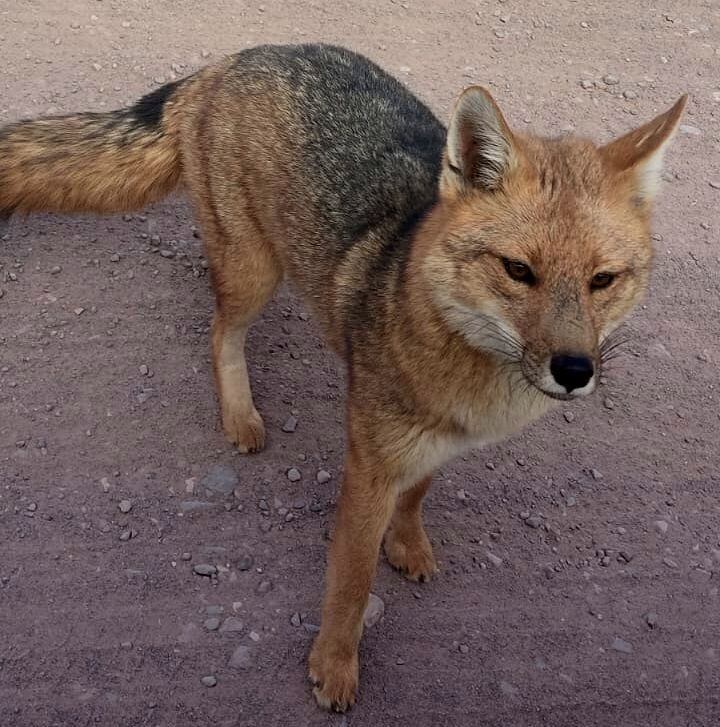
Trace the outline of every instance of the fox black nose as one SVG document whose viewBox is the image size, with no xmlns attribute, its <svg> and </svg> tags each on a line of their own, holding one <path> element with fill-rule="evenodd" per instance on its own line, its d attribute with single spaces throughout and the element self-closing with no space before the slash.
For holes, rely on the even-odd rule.
<svg viewBox="0 0 720 727">
<path fill-rule="evenodd" d="M 566 389 L 568 393 L 585 386 L 592 379 L 594 372 L 594 368 L 592 360 L 585 356 L 580 356 L 564 354 L 557 354 L 552 357 L 550 365 L 551 373 L 555 381 Z"/>
</svg>

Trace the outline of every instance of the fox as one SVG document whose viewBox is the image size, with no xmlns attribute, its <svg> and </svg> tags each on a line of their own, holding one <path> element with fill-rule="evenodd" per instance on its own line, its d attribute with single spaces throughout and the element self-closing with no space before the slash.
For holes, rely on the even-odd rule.
<svg viewBox="0 0 720 727">
<path fill-rule="evenodd" d="M 246 334 L 283 279 L 288 279 L 312 313 L 347 372 L 346 452 L 326 571 L 321 626 L 308 656 L 308 671 L 318 705 L 343 712 L 356 702 L 359 683 L 358 645 L 381 547 L 391 565 L 416 582 L 431 579 L 439 570 L 422 518 L 422 504 L 434 472 L 457 454 L 508 438 L 561 403 L 591 395 L 616 344 L 615 333 L 646 293 L 652 260 L 651 213 L 662 175 L 662 161 L 686 105 L 687 95 L 650 121 L 603 145 L 575 135 L 552 138 L 512 130 L 488 89 L 471 85 L 458 96 L 446 125 L 402 83 L 360 54 L 330 44 L 262 45 L 238 53 L 155 90 L 125 109 L 18 121 L 0 128 L 0 217 L 43 211 L 59 213 L 117 213 L 141 208 L 180 188 L 187 192 L 199 223 L 216 301 L 211 334 L 213 368 L 224 434 L 243 454 L 260 450 L 267 440 L 263 420 L 254 403 L 245 358 Z"/>
</svg>

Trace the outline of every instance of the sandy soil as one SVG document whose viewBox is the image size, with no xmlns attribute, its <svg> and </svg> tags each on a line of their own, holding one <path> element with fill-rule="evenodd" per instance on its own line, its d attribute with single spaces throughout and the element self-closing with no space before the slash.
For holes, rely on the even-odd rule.
<svg viewBox="0 0 720 727">
<path fill-rule="evenodd" d="M 427 523 L 443 572 L 431 585 L 410 585 L 382 562 L 374 591 L 385 601 L 385 616 L 364 638 L 361 702 L 345 717 L 318 712 L 305 679 L 305 659 L 318 619 L 327 529 L 331 526 L 342 457 L 343 374 L 293 293 L 283 290 L 252 332 L 250 351 L 256 396 L 269 428 L 269 449 L 248 459 L 236 455 L 219 430 L 209 363 L 210 292 L 189 208 L 180 197 L 133 216 L 96 219 L 44 216 L 13 220 L 0 245 L 0 721 L 11 727 L 94 725 L 149 727 L 284 725 L 563 727 L 708 727 L 720 723 L 720 420 L 719 395 L 720 7 L 707 0 L 662 3 L 494 2 L 222 1 L 5 0 L 0 7 L 0 123 L 29 115 L 116 107 L 227 52 L 264 42 L 332 40 L 366 53 L 405 80 L 445 118 L 454 94 L 473 81 L 489 85 L 515 125 L 552 133 L 573 129 L 605 139 L 664 109 L 683 91 L 692 94 L 685 125 L 668 157 L 667 182 L 656 216 L 657 264 L 650 298 L 628 325 L 631 340 L 598 396 L 558 412 L 510 442 L 455 462 L 441 472 L 427 502 Z M 221 568 L 213 579 L 192 573 L 198 563 Z M 295 484 L 285 474 L 291 466 L 303 474 Z M 295 432 L 282 431 L 290 416 L 298 418 Z M 318 484 L 319 469 L 331 473 L 330 483 Z"/>
</svg>

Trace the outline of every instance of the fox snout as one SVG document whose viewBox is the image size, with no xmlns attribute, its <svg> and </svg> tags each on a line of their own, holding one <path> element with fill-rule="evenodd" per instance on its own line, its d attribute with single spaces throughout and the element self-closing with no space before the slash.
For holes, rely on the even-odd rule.
<svg viewBox="0 0 720 727">
<path fill-rule="evenodd" d="M 549 369 L 552 381 L 552 388 L 558 387 L 558 393 L 576 397 L 592 392 L 595 386 L 595 365 L 592 359 L 586 355 L 571 353 L 559 353 L 552 356 L 549 363 Z"/>
</svg>

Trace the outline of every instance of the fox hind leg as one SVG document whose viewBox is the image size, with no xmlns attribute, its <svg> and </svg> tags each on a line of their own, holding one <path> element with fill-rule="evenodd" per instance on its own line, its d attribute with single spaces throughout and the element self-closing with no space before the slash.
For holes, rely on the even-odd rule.
<svg viewBox="0 0 720 727">
<path fill-rule="evenodd" d="M 245 346 L 248 328 L 272 296 L 282 277 L 282 268 L 269 244 L 264 241 L 256 229 L 247 224 L 241 240 L 230 239 L 212 226 L 205 226 L 205 235 L 210 235 L 205 244 L 211 267 L 216 300 L 216 307 L 212 329 L 213 364 L 217 391 L 220 402 L 223 428 L 228 439 L 235 444 L 242 453 L 256 452 L 264 448 L 265 438 L 264 423 L 254 404 L 246 363 Z"/>
</svg>

